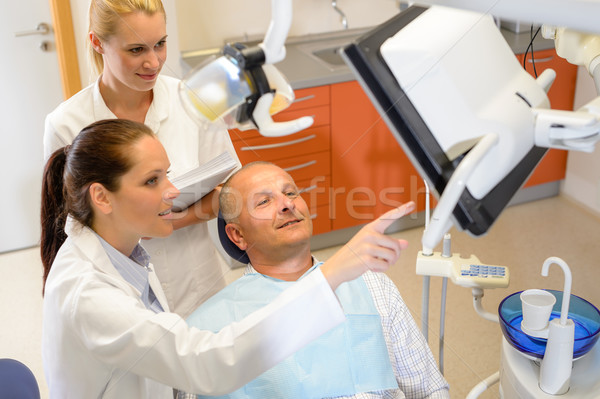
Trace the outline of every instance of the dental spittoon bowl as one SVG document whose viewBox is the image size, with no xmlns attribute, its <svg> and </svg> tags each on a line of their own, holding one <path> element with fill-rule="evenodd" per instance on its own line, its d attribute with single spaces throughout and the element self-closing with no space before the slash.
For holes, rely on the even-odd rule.
<svg viewBox="0 0 600 399">
<path fill-rule="evenodd" d="M 504 336 L 510 345 L 522 353 L 534 358 L 542 359 L 546 348 L 547 339 L 533 337 L 525 334 L 521 329 L 521 322 L 523 318 L 520 295 L 522 291 L 511 294 L 499 304 L 499 313 L 500 325 Z M 593 304 L 571 293 L 568 318 L 573 320 L 575 327 L 575 334 L 573 360 L 575 360 L 586 354 L 594 345 L 600 336 L 600 312 Z M 556 296 L 556 302 L 552 310 L 550 320 L 560 317 L 563 295 L 563 291 L 545 290 Z"/>
</svg>

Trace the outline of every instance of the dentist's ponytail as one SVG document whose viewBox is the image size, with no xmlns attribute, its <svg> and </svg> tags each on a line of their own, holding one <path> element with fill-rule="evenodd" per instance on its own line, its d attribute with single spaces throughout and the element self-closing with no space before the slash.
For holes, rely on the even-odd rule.
<svg viewBox="0 0 600 399">
<path fill-rule="evenodd" d="M 66 153 L 68 146 L 55 151 L 48 160 L 45 167 L 42 184 L 41 223 L 41 238 L 40 245 L 41 257 L 44 270 L 43 275 L 44 286 L 52 263 L 60 247 L 66 239 L 66 234 L 64 230 L 67 213 L 65 207 L 65 200 L 63 190 L 63 173 L 66 160 Z"/>
</svg>

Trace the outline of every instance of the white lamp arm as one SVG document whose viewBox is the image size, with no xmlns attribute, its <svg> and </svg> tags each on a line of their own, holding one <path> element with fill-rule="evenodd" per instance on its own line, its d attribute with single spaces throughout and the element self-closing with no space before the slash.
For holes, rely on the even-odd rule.
<svg viewBox="0 0 600 399">
<path fill-rule="evenodd" d="M 286 52 L 284 45 L 292 22 L 292 0 L 271 0 L 271 21 L 263 42 L 259 44 L 265 55 L 265 63 L 272 64 L 279 62 L 285 58 Z"/>
<path fill-rule="evenodd" d="M 313 121 L 313 117 L 305 116 L 294 120 L 283 122 L 274 122 L 270 114 L 269 109 L 273 101 L 274 96 L 273 93 L 266 93 L 258 99 L 257 104 L 252 115 L 254 121 L 261 134 L 266 137 L 276 137 L 285 136 L 302 130 L 312 125 Z"/>
</svg>

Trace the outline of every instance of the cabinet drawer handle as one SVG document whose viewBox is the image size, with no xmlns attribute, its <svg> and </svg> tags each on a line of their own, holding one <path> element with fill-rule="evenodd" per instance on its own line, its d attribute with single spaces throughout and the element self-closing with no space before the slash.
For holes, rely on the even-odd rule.
<svg viewBox="0 0 600 399">
<path fill-rule="evenodd" d="M 311 214 L 310 216 L 311 220 L 313 220 L 317 218 L 318 214 L 316 212 L 315 214 Z"/>
<path fill-rule="evenodd" d="M 295 140 L 279 143 L 265 145 L 241 147 L 240 150 L 243 151 L 250 151 L 270 149 L 278 148 L 296 144 L 310 140 L 316 138 L 316 133 L 308 136 Z"/>
<path fill-rule="evenodd" d="M 296 98 L 292 103 L 294 104 L 305 101 L 313 99 L 317 96 L 313 94 L 312 95 L 304 96 L 306 97 Z"/>
<path fill-rule="evenodd" d="M 552 56 L 548 57 L 540 59 L 535 59 L 533 60 L 529 58 L 527 60 L 528 63 L 533 63 L 533 62 L 537 63 L 541 63 L 548 62 L 552 61 L 554 58 L 555 57 Z"/>
<path fill-rule="evenodd" d="M 304 168 L 312 165 L 317 163 L 316 159 L 311 161 L 307 162 L 306 163 L 293 166 L 287 168 L 283 168 L 284 171 L 288 172 Z"/>
<path fill-rule="evenodd" d="M 308 187 L 307 187 L 303 189 L 300 189 L 299 192 L 301 194 L 312 191 L 318 187 L 317 185 L 313 185 Z"/>
</svg>

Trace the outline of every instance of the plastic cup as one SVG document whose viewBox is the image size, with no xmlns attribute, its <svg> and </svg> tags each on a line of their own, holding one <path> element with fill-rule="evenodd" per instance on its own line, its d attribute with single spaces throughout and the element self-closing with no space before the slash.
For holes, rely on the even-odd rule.
<svg viewBox="0 0 600 399">
<path fill-rule="evenodd" d="M 554 305 L 556 301 L 554 295 L 547 291 L 538 289 L 532 289 L 521 292 L 520 296 L 523 316 L 522 325 L 525 329 L 536 331 L 546 329 L 548 326 L 549 319 Z"/>
</svg>

